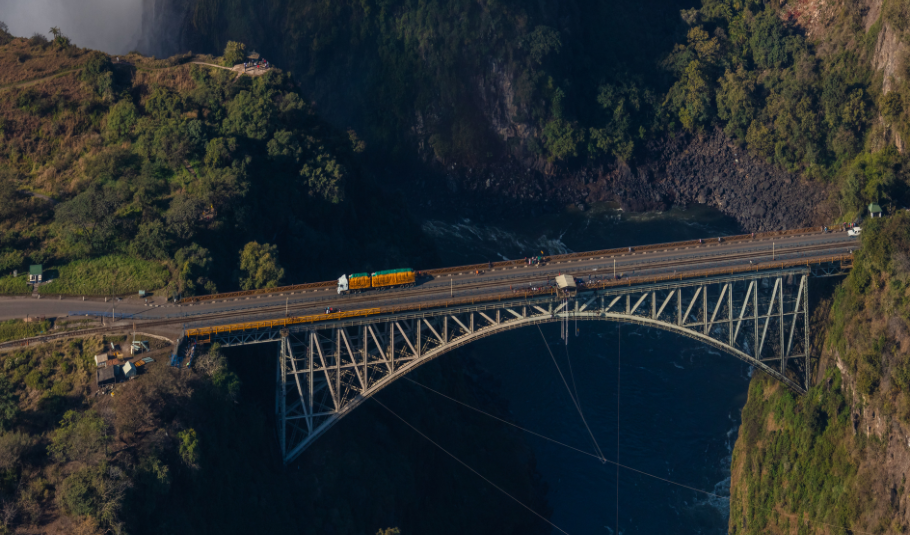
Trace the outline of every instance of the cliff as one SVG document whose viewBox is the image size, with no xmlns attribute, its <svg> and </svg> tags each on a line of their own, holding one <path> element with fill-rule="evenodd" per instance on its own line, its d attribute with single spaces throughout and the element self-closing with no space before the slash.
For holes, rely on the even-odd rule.
<svg viewBox="0 0 910 535">
<path fill-rule="evenodd" d="M 900 534 L 910 528 L 910 505 L 905 478 L 910 469 L 910 309 L 907 290 L 910 279 L 910 216 L 907 212 L 865 224 L 863 246 L 846 281 L 816 284 L 809 293 L 823 296 L 813 305 L 814 352 L 817 356 L 815 385 L 806 396 L 796 397 L 766 377 L 756 376 L 752 381 L 732 462 L 730 533 L 829 533 L 844 530 L 860 533 Z"/>
</svg>

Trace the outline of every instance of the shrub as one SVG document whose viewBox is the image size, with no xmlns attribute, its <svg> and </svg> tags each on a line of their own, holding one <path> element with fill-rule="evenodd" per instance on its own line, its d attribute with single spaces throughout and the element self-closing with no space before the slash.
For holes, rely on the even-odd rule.
<svg viewBox="0 0 910 535">
<path fill-rule="evenodd" d="M 81 413 L 71 410 L 65 413 L 59 428 L 55 430 L 51 438 L 51 443 L 48 447 L 48 452 L 59 460 L 78 460 L 86 462 L 95 457 L 105 450 L 110 438 L 108 434 L 108 425 L 99 414 L 92 410 Z"/>
<path fill-rule="evenodd" d="M 232 67 L 237 64 L 245 62 L 245 46 L 243 43 L 232 41 L 228 41 L 225 49 L 223 58 L 224 60 L 224 65 L 228 67 Z"/>
<path fill-rule="evenodd" d="M 181 458 L 186 465 L 192 467 L 196 467 L 199 460 L 199 443 L 197 434 L 195 430 L 191 428 L 178 433 L 179 447 L 179 453 Z"/>
<path fill-rule="evenodd" d="M 247 243 L 240 253 L 240 267 L 242 274 L 240 281 L 241 286 L 244 290 L 277 287 L 284 275 L 284 269 L 278 264 L 278 251 L 277 246 L 268 244 L 260 244 L 256 241 Z"/>
<path fill-rule="evenodd" d="M 113 140 L 121 140 L 127 138 L 131 133 L 138 120 L 139 115 L 136 107 L 130 100 L 121 100 L 114 105 L 108 114 L 106 129 L 109 138 Z"/>
<path fill-rule="evenodd" d="M 72 516 L 96 516 L 100 499 L 99 490 L 96 483 L 97 469 L 86 467 L 70 475 L 62 482 L 59 494 L 59 500 L 64 509 Z"/>
</svg>

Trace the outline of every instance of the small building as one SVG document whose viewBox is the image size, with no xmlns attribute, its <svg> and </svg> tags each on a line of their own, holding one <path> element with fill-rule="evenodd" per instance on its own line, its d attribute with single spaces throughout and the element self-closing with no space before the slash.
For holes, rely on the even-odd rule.
<svg viewBox="0 0 910 535">
<path fill-rule="evenodd" d="M 36 265 L 31 265 L 29 272 L 29 283 L 37 283 L 42 281 L 43 266 L 40 264 Z"/>
<path fill-rule="evenodd" d="M 95 355 L 96 368 L 106 367 L 110 359 L 109 353 L 102 353 Z"/>
<path fill-rule="evenodd" d="M 130 362 L 126 362 L 122 367 L 123 375 L 127 380 L 132 378 L 137 375 L 137 369 L 135 365 Z"/>
<path fill-rule="evenodd" d="M 96 372 L 97 384 L 100 387 L 109 385 L 113 385 L 116 381 L 116 372 L 115 374 L 116 367 L 107 367 L 100 369 Z"/>
<path fill-rule="evenodd" d="M 566 274 L 557 276 L 555 280 L 558 288 L 565 291 L 572 291 L 576 290 L 575 276 Z"/>
<path fill-rule="evenodd" d="M 868 209 L 870 213 L 870 217 L 874 218 L 878 217 L 882 217 L 882 211 L 881 206 L 876 203 L 869 203 Z"/>
</svg>

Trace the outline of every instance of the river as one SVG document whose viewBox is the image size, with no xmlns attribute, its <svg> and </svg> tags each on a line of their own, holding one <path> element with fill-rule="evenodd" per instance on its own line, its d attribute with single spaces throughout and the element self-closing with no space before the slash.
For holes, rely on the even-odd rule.
<svg viewBox="0 0 910 535">
<path fill-rule="evenodd" d="M 728 495 L 730 456 L 735 441 L 751 372 L 750 366 L 693 340 L 659 330 L 604 322 L 571 323 L 566 345 L 556 324 L 508 332 L 473 343 L 469 351 L 501 382 L 500 393 L 507 401 L 517 424 L 585 452 L 595 452 L 595 440 L 605 457 L 654 476 L 723 496 Z M 553 511 L 551 522 L 569 534 L 615 534 L 618 504 L 619 534 L 719 534 L 727 532 L 728 502 L 623 468 L 618 475 L 615 466 L 588 455 L 528 434 L 527 440 L 536 453 L 539 471 L 550 487 L 548 499 Z M 733 220 L 701 205 L 659 213 L 629 214 L 604 204 L 582 212 L 574 210 L 517 221 L 482 222 L 453 218 L 424 220 L 423 229 L 436 239 L 443 264 L 452 265 L 541 254 L 550 254 L 727 235 L 742 231 Z M 577 411 L 556 367 L 557 363 L 577 398 L 591 434 Z"/>
</svg>

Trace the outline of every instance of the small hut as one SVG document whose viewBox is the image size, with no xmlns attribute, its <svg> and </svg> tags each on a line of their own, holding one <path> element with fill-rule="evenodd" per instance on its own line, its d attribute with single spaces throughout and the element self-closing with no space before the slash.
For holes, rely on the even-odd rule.
<svg viewBox="0 0 910 535">
<path fill-rule="evenodd" d="M 566 291 L 572 291 L 576 290 L 575 276 L 566 274 L 557 276 L 555 280 L 559 289 Z"/>
<path fill-rule="evenodd" d="M 127 380 L 132 378 L 137 375 L 137 369 L 135 365 L 131 362 L 127 362 L 123 365 L 122 369 L 124 376 Z"/>
<path fill-rule="evenodd" d="M 878 218 L 882 217 L 882 210 L 880 206 L 876 203 L 869 203 L 868 209 L 870 213 L 870 217 L 874 218 L 878 217 Z"/>
<path fill-rule="evenodd" d="M 96 372 L 97 384 L 100 387 L 110 385 L 112 385 L 116 382 L 115 367 L 107 367 L 100 369 Z"/>
<path fill-rule="evenodd" d="M 96 367 L 102 368 L 107 366 L 110 359 L 109 353 L 103 353 L 95 355 Z"/>
</svg>

